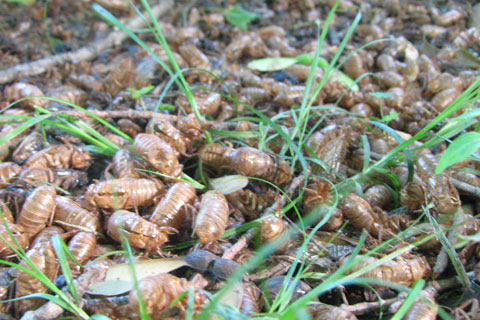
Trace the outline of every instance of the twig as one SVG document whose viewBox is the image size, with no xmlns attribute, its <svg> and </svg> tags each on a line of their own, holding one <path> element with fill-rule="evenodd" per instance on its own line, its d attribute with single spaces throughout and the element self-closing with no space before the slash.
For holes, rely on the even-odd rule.
<svg viewBox="0 0 480 320">
<path fill-rule="evenodd" d="M 27 63 L 17 65 L 9 69 L 3 70 L 0 71 L 0 84 L 2 84 L 16 80 L 21 78 L 40 74 L 57 65 L 64 64 L 68 62 L 76 62 L 86 60 L 90 60 L 94 58 L 106 49 L 118 45 L 125 40 L 128 36 L 124 31 L 114 31 L 107 36 L 106 38 L 98 40 L 87 46 L 81 48 L 73 52 L 64 53 L 51 56 Z M 159 17 L 170 11 L 173 4 L 173 0 L 165 0 L 160 2 L 157 6 L 153 7 L 152 11 L 155 17 Z M 132 29 L 144 28 L 145 24 L 143 17 L 137 17 L 127 24 L 127 28 Z M 144 16 L 149 16 L 145 14 Z"/>
<path fill-rule="evenodd" d="M 450 177 L 450 179 L 454 186 L 458 189 L 472 196 L 480 199 L 480 188 L 461 181 L 454 178 Z"/>
<path fill-rule="evenodd" d="M 360 303 L 353 305 L 341 305 L 340 307 L 345 310 L 349 311 L 357 315 L 361 315 L 380 310 L 383 308 L 391 306 L 398 303 L 398 307 L 402 304 L 407 295 L 404 293 L 400 293 L 397 297 L 390 299 L 373 302 L 366 302 Z M 426 295 L 430 297 L 434 297 L 442 291 L 458 286 L 461 282 L 460 278 L 457 276 L 447 279 L 430 281 L 427 285 L 423 291 Z M 474 273 L 470 271 L 467 275 L 470 280 L 474 277 Z M 395 312 L 395 310 L 390 309 L 389 312 Z"/>
<path fill-rule="evenodd" d="M 356 315 L 361 315 L 377 311 L 383 308 L 389 307 L 391 305 L 397 302 L 403 302 L 407 294 L 401 292 L 397 297 L 389 299 L 372 302 L 366 302 L 360 303 L 353 305 L 349 305 L 343 304 L 339 307 Z"/>
<path fill-rule="evenodd" d="M 305 177 L 303 173 L 298 176 L 299 177 L 294 178 L 289 186 L 285 192 L 285 194 L 280 197 L 268 208 L 264 211 L 261 217 L 265 217 L 274 214 L 278 209 L 284 207 L 288 199 L 292 195 L 294 191 L 298 186 L 303 181 Z M 250 229 L 243 235 L 239 239 L 234 245 L 225 251 L 222 257 L 228 259 L 232 259 L 244 248 L 245 248 L 248 244 L 255 236 L 260 230 L 260 227 Z"/>
<path fill-rule="evenodd" d="M 74 285 L 80 298 L 92 284 L 102 281 L 105 277 L 110 264 L 107 260 L 103 259 L 98 261 L 93 262 L 88 265 L 86 270 L 79 278 L 74 281 Z M 62 315 L 64 311 L 64 309 L 55 303 L 50 301 L 36 310 L 27 312 L 22 316 L 21 320 L 47 320 L 56 319 Z M 68 291 L 68 287 L 62 290 L 73 300 L 73 299 Z"/>
</svg>

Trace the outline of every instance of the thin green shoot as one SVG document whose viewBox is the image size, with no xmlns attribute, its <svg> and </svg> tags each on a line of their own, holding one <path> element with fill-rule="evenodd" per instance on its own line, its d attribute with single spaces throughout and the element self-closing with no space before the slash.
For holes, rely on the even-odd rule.
<svg viewBox="0 0 480 320">
<path fill-rule="evenodd" d="M 44 121 L 50 117 L 50 115 L 44 115 L 40 116 L 34 117 L 29 117 L 29 119 L 18 126 L 13 130 L 9 132 L 0 138 L 0 145 L 2 145 L 21 134 L 28 129 L 33 126 Z M 0 118 L 3 117 L 0 114 Z"/>
<path fill-rule="evenodd" d="M 78 293 L 76 288 L 74 284 L 73 276 L 69 265 L 67 259 L 67 251 L 69 254 L 69 256 L 73 257 L 71 253 L 66 245 L 62 239 L 56 234 L 51 238 L 52 244 L 54 248 L 63 274 L 69 290 L 75 300 L 75 302 L 78 306 L 80 303 Z"/>
<path fill-rule="evenodd" d="M 55 46 L 55 40 L 50 34 L 48 25 L 47 21 L 48 15 L 48 8 L 49 0 L 46 0 L 44 4 L 44 9 L 43 7 L 44 12 L 43 19 L 43 27 L 45 32 L 45 36 L 48 42 L 51 51 L 54 55 L 56 53 Z"/>
<path fill-rule="evenodd" d="M 95 314 L 91 316 L 90 320 L 112 320 L 112 319 L 102 314 Z"/>
<path fill-rule="evenodd" d="M 470 290 L 470 282 L 467 275 L 464 267 L 454 247 L 445 235 L 446 234 L 441 233 L 441 228 L 436 219 L 430 214 L 428 205 L 424 210 L 426 215 L 433 226 L 436 233 L 439 233 L 438 238 L 443 248 L 446 252 L 461 282 L 464 289 L 468 292 Z M 463 215 L 463 209 L 460 205 L 458 209 L 454 215 Z"/>
<path fill-rule="evenodd" d="M 364 154 L 363 156 L 364 158 L 362 172 L 365 172 L 367 169 L 370 163 L 370 145 L 368 139 L 366 135 L 362 135 L 361 137 Z"/>
<path fill-rule="evenodd" d="M 205 190 L 208 188 L 205 186 L 209 184 L 203 185 L 201 184 L 197 181 L 191 177 L 184 173 L 182 173 L 182 178 L 178 178 L 168 175 L 160 173 L 157 171 L 152 171 L 152 170 L 136 168 L 135 170 L 152 174 L 169 179 L 174 180 L 181 182 L 191 182 L 195 189 Z"/>
<path fill-rule="evenodd" d="M 151 319 L 146 309 L 144 301 L 144 297 L 143 297 L 139 287 L 138 277 L 137 277 L 135 265 L 135 259 L 133 255 L 132 249 L 127 238 L 124 233 L 124 230 L 121 234 L 121 240 L 122 246 L 127 254 L 129 267 L 130 267 L 130 271 L 132 276 L 134 287 L 135 293 L 136 291 L 138 301 L 140 317 L 143 320 L 149 320 Z"/>
<path fill-rule="evenodd" d="M 299 122 L 296 128 L 300 128 L 299 139 L 299 144 L 303 144 L 304 135 L 306 131 L 308 119 L 310 114 L 313 103 L 330 76 L 334 66 L 344 49 L 353 32 L 360 21 L 361 17 L 361 13 L 359 11 L 345 35 L 335 55 L 330 62 L 329 66 L 325 69 L 325 73 L 320 82 L 311 96 L 308 102 L 307 101 L 313 81 L 313 72 L 317 70 L 311 70 L 308 78 L 307 79 L 305 92 L 307 96 L 304 95 L 301 106 L 302 113 L 301 111 L 299 118 Z M 314 59 L 314 65 L 316 65 L 316 61 L 320 53 L 322 43 L 325 39 L 328 28 L 335 11 L 340 2 L 341 1 L 337 1 L 330 11 L 321 34 Z M 296 136 L 296 130 L 294 130 L 293 136 Z"/>
<path fill-rule="evenodd" d="M 23 265 L 0 259 L 0 263 L 20 270 L 27 273 L 38 280 L 49 289 L 54 292 L 58 297 L 43 293 L 38 293 L 9 300 L 7 301 L 13 301 L 36 297 L 44 298 L 54 302 L 66 310 L 75 314 L 84 319 L 89 319 L 89 317 L 78 305 L 71 301 L 69 297 L 52 282 L 33 262 L 25 253 L 23 250 L 20 250 L 10 243 L 0 234 L 0 239 L 6 243 L 27 265 L 27 267 Z M 16 243 L 15 238 L 13 238 Z"/>
<path fill-rule="evenodd" d="M 418 280 L 417 280 L 412 289 L 403 303 L 396 313 L 395 313 L 391 319 L 392 320 L 401 320 L 407 312 L 412 306 L 416 299 L 418 299 L 421 292 L 425 285 L 425 280 L 421 279 L 420 279 Z"/>
<path fill-rule="evenodd" d="M 0 239 L 12 249 L 22 261 L 23 261 L 32 269 L 29 269 L 19 264 L 8 262 L 10 261 L 0 260 L 0 264 L 1 263 L 12 266 L 21 270 L 29 274 L 38 279 L 46 286 L 52 291 L 56 293 L 62 300 L 58 304 L 64 307 L 64 309 L 70 310 L 71 312 L 83 317 L 86 314 L 77 305 L 73 304 L 69 298 L 58 288 L 51 281 L 31 260 L 20 245 L 10 229 L 1 209 L 0 210 L 0 214 L 4 225 L 8 233 L 10 238 L 13 239 L 13 244 L 8 241 L 0 234 Z M 57 301 L 57 298 L 53 297 L 52 301 Z M 23 297 L 18 299 L 25 299 Z"/>
</svg>

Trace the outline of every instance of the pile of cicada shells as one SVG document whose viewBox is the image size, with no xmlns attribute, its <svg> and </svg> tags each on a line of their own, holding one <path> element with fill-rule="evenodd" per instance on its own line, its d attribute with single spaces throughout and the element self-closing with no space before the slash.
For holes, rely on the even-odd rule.
<svg viewBox="0 0 480 320">
<path fill-rule="evenodd" d="M 318 213 L 318 222 L 336 203 L 332 186 L 361 172 L 364 165 L 364 144 L 368 141 L 371 150 L 369 166 L 398 144 L 394 137 L 368 123 L 369 118 L 393 115 L 387 124 L 406 140 L 452 103 L 479 76 L 477 71 L 465 66 L 456 54 L 460 48 L 478 56 L 480 32 L 478 6 L 449 2 L 437 8 L 419 1 L 377 1 L 375 6 L 363 1 L 341 1 L 320 54 L 328 60 L 332 58 L 358 9 L 346 10 L 356 4 L 365 13 L 343 55 L 341 71 L 358 81 L 359 90 L 352 90 L 332 76 L 315 100 L 307 128 L 313 132 L 299 149 L 308 160 L 308 179 L 298 164 L 292 167 L 292 155 L 283 148 L 286 142 L 271 126 L 257 123 L 247 104 L 276 122 L 288 134 L 295 130 L 295 105 L 301 105 L 310 66 L 295 64 L 282 71 L 262 74 L 249 70 L 245 64 L 253 59 L 268 57 L 294 57 L 303 53 L 314 53 L 318 44 L 314 19 L 324 20 L 335 1 L 279 1 L 266 4 L 253 3 L 247 9 L 259 12 L 260 18 L 245 32 L 226 23 L 224 15 L 199 6 L 188 11 L 188 25 L 177 27 L 166 22 L 160 24 L 180 68 L 209 69 L 183 72 L 192 89 L 203 120 L 196 118 L 187 98 L 175 85 L 168 90 L 161 104 L 176 106 L 149 118 L 140 115 L 154 110 L 169 78 L 151 56 L 133 47 L 122 47 L 111 61 L 78 62 L 65 77 L 32 84 L 25 80 L 3 87 L 2 106 L 28 96 L 50 96 L 76 104 L 95 112 L 130 137 L 131 141 L 113 133 L 94 119 L 77 112 L 75 120 L 87 123 L 119 147 L 113 158 L 89 152 L 85 141 L 45 124 L 29 128 L 0 147 L 0 193 L 4 223 L 0 225 L 0 233 L 9 243 L 16 241 L 47 278 L 59 285 L 59 263 L 50 237 L 60 235 L 79 264 L 70 262 L 75 278 L 83 273 L 91 260 L 120 248 L 123 233 L 139 260 L 168 255 L 164 249 L 197 239 L 197 245 L 167 253 L 182 256 L 198 251 L 203 258 L 193 263 L 197 273 L 190 270 L 175 275 L 167 273 L 141 279 L 139 285 L 148 313 L 155 319 L 164 314 L 184 318 L 188 297 L 182 298 L 172 310 L 169 304 L 191 287 L 195 288 L 194 311 L 199 312 L 209 299 L 202 289 L 214 293 L 231 273 L 256 252 L 253 236 L 242 246 L 238 241 L 242 233 L 220 239 L 225 231 L 256 219 L 262 220 L 259 230 L 263 244 L 281 238 L 299 218 L 292 210 L 282 214 L 286 199 L 272 184 L 286 190 L 292 200 L 301 195 L 295 204 L 301 216 Z M 480 187 L 480 179 L 467 169 L 480 169 L 478 163 L 465 161 L 439 175 L 433 173 L 446 143 L 413 152 L 415 165 L 413 178 L 408 182 L 409 168 L 401 161 L 357 182 L 355 192 L 340 194 L 339 204 L 308 247 L 305 260 L 311 272 L 331 273 L 338 269 L 353 250 L 363 229 L 368 232 L 364 253 L 411 226 L 427 206 L 442 228 L 457 224 L 456 233 L 469 236 L 478 232 L 478 197 L 457 186 L 466 184 L 471 188 Z M 444 253 L 437 237 L 363 275 L 411 287 L 418 279 L 447 278 L 455 275 L 447 263 L 436 259 Z M 242 302 L 238 307 L 246 315 L 261 312 L 264 304 L 274 300 L 302 240 L 292 236 L 259 268 L 244 276 Z M 324 304 L 312 305 L 309 311 L 315 319 L 356 319 L 354 304 L 378 299 L 368 289 L 349 288 L 318 297 Z M 90 313 L 102 313 L 114 318 L 131 318 L 138 314 L 138 296 L 135 290 L 121 297 L 86 297 L 85 309 Z M 25 271 L 3 268 L 0 290 L 2 300 L 47 291 L 47 287 Z M 244 188 L 225 195 L 221 190 L 200 190 L 184 178 L 184 173 L 200 182 L 234 173 L 254 178 Z M 1 115 L 18 116 L 34 114 L 34 104 L 58 115 L 72 111 L 67 105 L 35 97 L 3 111 Z M 396 245 L 386 248 L 383 255 L 419 240 L 437 230 L 425 217 Z M 46 300 L 34 298 L 1 304 L 1 311 L 19 316 L 42 305 Z M 456 250 L 467 272 L 472 271 L 480 258 L 480 247 L 474 242 Z M 437 309 L 419 299 L 405 318 L 435 319 Z M 318 283 L 318 279 L 305 278 L 297 284 L 292 299 L 298 299 Z M 4 241 L 0 245 L 0 257 L 27 266 Z M 0 137 L 13 132 L 23 123 L 17 119 L 1 123 Z M 126 88 L 140 89 L 154 84 L 155 88 L 150 94 L 134 100 Z M 159 58 L 168 63 L 167 55 L 160 45 L 146 41 Z M 366 257 L 350 273 L 376 262 L 382 255 Z M 376 288 L 383 299 L 395 297 L 395 291 L 384 287 Z M 101 257 L 111 264 L 127 262 L 124 256 Z M 357 49 L 369 42 L 388 38 L 394 40 L 382 41 Z M 434 301 L 436 295 L 425 291 L 424 296 Z M 325 72 L 318 67 L 317 84 Z M 467 313 L 470 304 L 453 314 Z M 372 92 L 386 92 L 382 98 Z"/>
</svg>

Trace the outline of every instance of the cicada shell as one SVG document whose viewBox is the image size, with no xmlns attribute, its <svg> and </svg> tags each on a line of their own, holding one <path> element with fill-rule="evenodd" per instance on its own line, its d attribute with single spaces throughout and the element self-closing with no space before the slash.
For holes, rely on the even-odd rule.
<svg viewBox="0 0 480 320">
<path fill-rule="evenodd" d="M 398 87 L 402 88 L 406 86 L 406 82 L 403 76 L 393 71 L 383 71 L 381 72 L 374 73 L 379 79 L 382 85 L 388 88 L 394 87 Z"/>
<path fill-rule="evenodd" d="M 18 163 L 22 163 L 39 151 L 43 148 L 45 143 L 41 134 L 36 131 L 34 131 L 24 138 L 17 148 L 15 150 L 12 155 L 13 160 Z"/>
<path fill-rule="evenodd" d="M 227 59 L 231 61 L 236 60 L 242 57 L 251 40 L 250 39 L 249 35 L 243 35 L 239 37 L 234 39 L 233 40 L 225 49 L 225 51 Z"/>
<path fill-rule="evenodd" d="M 161 226 L 166 226 L 174 228 L 178 230 L 182 223 L 184 222 L 186 213 L 184 206 L 192 203 L 196 196 L 195 188 L 193 186 L 190 182 L 178 182 L 169 188 L 166 194 L 156 207 L 151 216 L 150 221 Z"/>
<path fill-rule="evenodd" d="M 127 146 L 129 143 L 129 141 L 123 137 L 119 135 L 109 132 L 108 132 L 103 135 L 103 136 L 111 142 L 120 148 Z"/>
<path fill-rule="evenodd" d="M 80 266 L 73 262 L 74 261 L 69 260 L 69 265 L 73 273 L 76 274 L 80 273 L 81 266 L 89 260 L 93 253 L 97 243 L 97 239 L 95 234 L 91 232 L 80 232 L 75 235 L 70 240 L 68 244 L 68 248 L 71 253 L 76 260 L 80 265 Z"/>
<path fill-rule="evenodd" d="M 56 277 L 58 269 L 58 264 L 53 246 L 50 242 L 35 246 L 27 251 L 26 255 L 36 266 L 50 281 L 54 281 Z M 48 292 L 48 287 L 46 286 L 37 278 L 24 271 L 19 271 L 16 278 L 16 292 L 15 294 L 17 298 L 36 293 L 44 293 Z M 22 314 L 28 310 L 34 309 L 41 305 L 46 300 L 39 298 L 31 298 L 29 299 L 20 300 L 15 302 L 15 309 L 18 314 Z M 24 260 L 20 263 L 23 267 L 32 270 Z"/>
<path fill-rule="evenodd" d="M 350 55 L 349 59 L 344 62 L 343 67 L 344 70 L 346 74 L 350 76 L 352 79 L 356 80 L 367 72 L 367 69 L 364 63 L 361 53 L 357 52 L 354 52 Z M 366 83 L 370 82 L 370 81 L 369 77 L 364 77 L 361 81 L 362 83 Z"/>
<path fill-rule="evenodd" d="M 281 244 L 277 247 L 277 251 L 281 252 L 285 250 L 289 245 L 288 223 L 281 218 L 272 216 L 262 220 L 261 233 L 262 242 L 267 243 L 275 241 L 282 239 Z"/>
<path fill-rule="evenodd" d="M 221 95 L 217 93 L 213 92 L 202 91 L 198 91 L 194 93 L 195 97 L 195 101 L 199 110 L 200 114 L 212 115 L 213 116 L 217 113 L 221 105 L 222 99 Z M 180 94 L 176 102 L 188 113 L 192 113 L 193 111 L 192 107 L 186 96 Z M 179 127 L 181 131 L 181 127 L 179 126 Z"/>
<path fill-rule="evenodd" d="M 134 150 L 137 154 L 148 162 L 153 168 L 166 175 L 174 177 L 180 177 L 182 173 L 182 167 L 178 160 L 178 152 L 169 144 L 155 135 L 151 134 L 140 134 L 135 138 L 134 145 Z"/>
<path fill-rule="evenodd" d="M 413 285 L 418 279 L 428 277 L 431 272 L 430 266 L 423 256 L 413 256 L 408 258 L 398 257 L 393 260 L 390 260 L 373 269 L 362 274 L 362 277 L 371 278 L 388 281 L 403 285 L 409 287 Z M 359 255 L 355 259 L 362 259 L 362 261 L 354 265 L 348 272 L 350 274 L 369 266 L 376 262 L 378 259 L 374 257 L 364 257 Z"/>
<path fill-rule="evenodd" d="M 261 212 L 262 212 L 269 206 L 273 203 L 278 196 L 279 195 L 269 188 L 265 191 L 262 190 L 261 193 L 255 192 L 248 189 L 242 189 L 235 192 L 227 194 L 226 197 L 231 205 L 236 209 L 240 211 L 248 220 L 253 220 L 258 218 Z"/>
<path fill-rule="evenodd" d="M 122 179 L 112 179 L 95 183 L 89 186 L 85 194 L 85 199 L 101 208 L 114 209 L 118 208 L 125 209 L 133 208 L 136 206 L 148 206 L 153 204 L 154 198 L 164 193 L 165 187 L 159 180 L 143 179 L 135 179 L 126 178 Z"/>
<path fill-rule="evenodd" d="M 261 296 L 261 290 L 252 282 L 242 282 L 243 292 L 242 301 L 239 309 L 241 312 L 248 315 L 253 314 L 260 313 L 262 306 L 262 301 L 260 300 Z"/>
<path fill-rule="evenodd" d="M 180 117 L 177 122 L 177 127 L 182 133 L 185 137 L 192 141 L 196 141 L 200 140 L 202 136 L 202 132 L 203 128 L 201 124 L 193 113 L 192 113 L 187 116 L 183 117 Z"/>
<path fill-rule="evenodd" d="M 48 168 L 40 169 L 29 169 L 27 168 L 22 171 L 18 178 L 20 180 L 37 187 L 45 185 L 47 183 L 53 183 L 55 179 L 55 175 L 53 170 Z"/>
<path fill-rule="evenodd" d="M 135 158 L 132 152 L 127 149 L 119 149 L 115 154 L 112 160 L 111 168 L 115 177 L 120 179 L 123 178 L 131 178 L 136 179 L 140 178 L 140 172 L 135 169 L 136 165 Z"/>
<path fill-rule="evenodd" d="M 461 92 L 456 88 L 448 88 L 437 93 L 432 99 L 430 103 L 438 112 L 442 112 L 444 110 L 449 106 L 460 96 Z"/>
<path fill-rule="evenodd" d="M 147 125 L 146 128 L 146 132 L 157 135 L 162 139 L 169 143 L 178 153 L 185 155 L 188 146 L 190 141 L 181 134 L 180 130 L 175 127 L 171 122 L 161 119 L 157 119 L 153 118 Z"/>
<path fill-rule="evenodd" d="M 72 169 L 57 169 L 53 171 L 54 175 L 54 182 L 53 180 L 54 185 L 63 189 L 68 190 L 72 190 L 76 188 L 76 187 L 80 187 L 86 185 L 88 181 L 88 177 L 86 172 Z"/>
<path fill-rule="evenodd" d="M 378 26 L 374 24 L 359 24 L 355 30 L 355 32 L 362 38 L 362 43 L 369 44 L 368 48 L 374 50 L 381 51 L 386 45 L 386 43 L 382 41 L 371 44 L 370 43 L 376 40 L 380 39 L 385 38 L 383 29 Z"/>
<path fill-rule="evenodd" d="M 420 209 L 425 202 L 426 198 L 425 197 L 425 192 L 426 192 L 424 183 L 417 177 L 419 179 L 415 179 L 415 178 L 404 187 L 401 192 L 401 204 L 407 206 L 408 209 L 412 211 Z"/>
<path fill-rule="evenodd" d="M 283 185 L 290 181 L 292 177 L 292 171 L 289 164 L 278 155 L 264 152 L 254 148 L 248 147 L 241 147 L 225 155 L 228 160 L 231 169 L 246 176 L 251 176 L 267 180 L 277 185 Z"/>
<path fill-rule="evenodd" d="M 376 63 L 378 67 L 381 71 L 391 71 L 395 72 L 399 70 L 400 66 L 398 62 L 395 58 L 388 54 L 380 54 L 376 59 Z"/>
<path fill-rule="evenodd" d="M 433 6 L 431 7 L 430 8 L 431 14 L 435 22 L 439 25 L 445 27 L 455 23 L 456 22 L 464 17 L 464 15 L 459 11 L 455 9 L 452 9 L 448 11 L 443 13 L 437 8 Z"/>
<path fill-rule="evenodd" d="M 413 243 L 419 241 L 428 236 L 436 232 L 434 226 L 430 223 L 421 223 L 410 227 L 409 229 L 405 231 L 405 240 L 409 243 Z M 438 237 L 435 237 L 423 243 L 418 246 L 419 249 L 424 250 L 430 251 L 438 249 L 441 247 L 440 241 L 439 241 Z M 440 224 L 440 229 L 444 229 L 446 227 Z"/>
<path fill-rule="evenodd" d="M 245 87 L 240 90 L 241 101 L 242 100 L 249 104 L 253 104 L 256 102 L 263 101 L 267 99 L 268 98 L 267 93 L 263 88 L 255 87 Z"/>
<path fill-rule="evenodd" d="M 137 135 L 143 131 L 141 127 L 136 123 L 129 119 L 125 118 L 126 119 L 121 119 L 117 121 L 117 125 L 120 130 L 128 135 L 133 138 L 137 137 L 135 136 Z"/>
<path fill-rule="evenodd" d="M 349 221 L 352 225 L 360 229 L 364 228 L 370 233 L 374 236 L 378 236 L 382 226 L 375 221 L 375 214 L 373 210 L 366 200 L 351 192 L 342 202 L 342 209 L 345 216 Z"/>
<path fill-rule="evenodd" d="M 451 177 L 475 187 L 480 188 L 480 178 L 476 175 L 470 172 L 462 171 L 452 170 L 451 169 L 450 174 Z M 462 190 L 458 190 L 460 194 L 465 194 L 461 192 L 463 191 Z"/>
<path fill-rule="evenodd" d="M 418 298 L 411 306 L 403 318 L 405 320 L 415 320 L 419 319 L 426 320 L 433 320 L 437 319 L 437 311 L 438 307 L 435 303 L 435 299 L 430 296 L 431 303 L 428 303 Z"/>
<path fill-rule="evenodd" d="M 291 107 L 294 105 L 301 105 L 303 97 L 305 93 L 305 86 L 290 86 L 280 91 L 275 98 L 274 101 L 282 106 L 287 107 Z M 314 102 L 316 104 L 321 104 L 323 99 L 320 93 L 316 98 Z"/>
<path fill-rule="evenodd" d="M 271 37 L 276 36 L 281 37 L 285 37 L 286 33 L 286 31 L 281 26 L 275 25 L 269 25 L 258 29 L 257 33 L 262 39 L 266 40 Z"/>
<path fill-rule="evenodd" d="M 31 96 L 35 96 L 39 97 L 45 95 L 41 89 L 34 85 L 26 83 L 21 82 L 17 82 L 7 87 L 6 86 L 4 94 L 6 98 L 9 102 L 17 100 Z M 42 107 L 45 105 L 46 100 L 42 98 L 32 98 L 21 102 L 21 106 L 27 107 L 33 110 L 35 104 L 36 105 Z"/>
<path fill-rule="evenodd" d="M 285 276 L 273 276 L 275 277 L 268 278 L 261 286 L 262 293 L 265 300 L 271 302 L 275 300 L 282 287 L 284 282 L 285 282 L 286 278 Z M 300 280 L 295 283 L 295 287 L 293 291 L 293 294 L 290 301 L 292 302 L 298 299 L 303 296 L 310 291 L 311 291 L 311 287 L 306 283 Z M 294 285 L 292 280 L 289 281 L 291 282 L 285 285 L 289 287 Z"/>
<path fill-rule="evenodd" d="M 13 236 L 23 250 L 28 246 L 29 242 L 29 238 L 26 233 L 24 228 L 20 225 L 7 222 L 7 226 L 3 221 L 0 224 L 0 235 L 2 235 L 2 239 L 4 239 L 7 241 L 0 240 L 0 258 L 4 259 L 9 256 L 15 254 L 14 249 L 13 251 L 7 243 L 15 247 L 17 247 L 8 230 L 13 234 Z"/>
<path fill-rule="evenodd" d="M 22 133 L 13 138 L 10 139 L 4 143 L 0 146 L 0 161 L 2 161 L 9 156 L 12 150 L 18 143 L 22 138 L 24 134 L 25 133 Z M 1 138 L 12 132 L 16 129 L 18 125 L 13 123 L 8 125 L 4 126 L 0 132 L 0 138 Z"/>
<path fill-rule="evenodd" d="M 233 150 L 231 147 L 227 147 L 217 143 L 213 143 L 207 145 L 200 150 L 200 154 L 202 158 L 202 163 L 218 170 L 220 170 L 223 168 L 228 168 L 230 165 L 230 159 L 226 156 Z"/>
<path fill-rule="evenodd" d="M 109 219 L 108 222 L 107 231 L 111 238 L 119 242 L 122 242 L 122 231 L 132 247 L 140 249 L 146 249 L 147 253 L 154 252 L 161 255 L 161 248 L 168 239 L 167 232 L 172 229 L 165 227 L 160 227 L 136 214 L 125 210 L 116 211 Z"/>
<path fill-rule="evenodd" d="M 63 238 L 64 232 L 64 230 L 60 227 L 55 226 L 51 226 L 44 229 L 40 232 L 38 234 L 33 240 L 31 243 L 30 247 L 33 248 L 38 247 L 36 246 L 41 247 L 49 245 L 50 243 L 51 238 L 57 235 Z"/>
<path fill-rule="evenodd" d="M 36 188 L 26 200 L 24 204 L 18 220 L 19 224 L 24 227 L 26 232 L 29 237 L 32 237 L 45 227 L 48 221 L 51 217 L 55 208 L 55 202 L 56 192 L 53 186 L 44 185 Z"/>
<path fill-rule="evenodd" d="M 359 117 L 362 117 L 367 118 L 375 114 L 374 113 L 374 112 L 370 105 L 365 103 L 358 103 L 360 104 L 355 104 L 350 110 L 351 113 Z"/>
<path fill-rule="evenodd" d="M 230 213 L 227 200 L 223 194 L 217 191 L 207 191 L 202 197 L 199 211 L 196 218 L 196 224 L 195 228 L 196 234 L 199 238 L 201 243 L 206 243 L 218 240 L 225 231 L 227 224 L 228 217 Z"/>
<path fill-rule="evenodd" d="M 146 277 L 140 280 L 138 284 L 139 290 L 144 301 L 146 310 L 149 315 L 158 315 L 165 311 L 175 299 L 190 288 L 197 289 L 194 293 L 193 306 L 194 312 L 198 312 L 207 300 L 207 296 L 198 290 L 205 288 L 208 283 L 202 276 L 198 274 L 194 276 L 190 282 L 183 278 L 179 278 L 167 273 L 162 273 L 157 275 Z M 129 298 L 129 304 L 132 312 L 139 313 L 139 302 L 137 294 L 137 290 L 131 290 Z M 176 306 L 180 311 L 182 318 L 185 314 L 185 310 L 189 299 L 188 294 L 183 298 L 177 302 Z"/>
<path fill-rule="evenodd" d="M 88 167 L 93 160 L 91 154 L 79 147 L 65 144 L 56 145 L 46 148 L 30 157 L 25 163 L 25 167 L 30 168 L 37 168 L 41 169 L 48 168 L 54 169 L 67 168 L 73 168 L 80 169 Z"/>
<path fill-rule="evenodd" d="M 427 88 L 429 92 L 433 93 L 437 93 L 447 89 L 455 89 L 461 93 L 465 87 L 465 81 L 460 77 L 456 77 L 446 72 L 439 75 L 428 81 Z M 453 92 L 452 90 L 449 92 Z M 443 94 L 446 95 L 446 93 Z"/>
<path fill-rule="evenodd" d="M 233 77 L 241 81 L 241 82 L 244 87 L 260 87 L 262 83 L 262 78 L 255 74 L 251 71 L 247 69 L 243 69 L 241 70 L 232 72 Z"/>
<path fill-rule="evenodd" d="M 10 183 L 13 180 L 21 173 L 22 169 L 22 168 L 15 163 L 13 162 L 2 162 L 4 163 L 0 163 L 0 189 L 6 188 Z"/>
<path fill-rule="evenodd" d="M 192 43 L 185 43 L 178 48 L 179 52 L 182 57 L 188 64 L 191 68 L 195 68 L 209 70 L 214 70 L 207 56 L 199 49 Z M 211 80 L 211 76 L 203 70 L 189 70 L 187 73 L 187 81 L 192 84 L 194 80 L 198 79 L 199 82 L 207 83 Z"/>
<path fill-rule="evenodd" d="M 303 208 L 305 215 L 315 214 L 316 221 L 320 221 L 330 211 L 332 204 L 330 201 L 329 193 L 331 186 L 331 184 L 323 180 L 320 179 L 308 184 L 305 193 L 303 201 Z M 337 230 L 343 223 L 343 213 L 339 208 L 335 208 L 330 218 L 322 227 L 323 230 L 332 231 Z"/>
<path fill-rule="evenodd" d="M 357 320 L 357 317 L 352 313 L 340 307 L 333 306 L 325 304 L 314 304 L 308 306 L 308 311 L 314 320 Z"/>
<path fill-rule="evenodd" d="M 391 190 L 386 186 L 382 184 L 376 184 L 367 189 L 364 194 L 364 199 L 369 203 L 371 207 L 380 207 L 382 208 L 389 204 L 393 200 L 393 196 Z"/>
<path fill-rule="evenodd" d="M 346 128 L 334 126 L 330 128 L 330 126 L 314 133 L 308 140 L 306 144 L 315 154 L 320 159 L 328 166 L 327 170 L 333 173 L 339 172 L 341 165 L 345 159 L 348 148 L 350 144 L 350 137 Z M 319 173 L 325 170 L 317 164 L 315 162 L 312 166 L 314 172 Z"/>
<path fill-rule="evenodd" d="M 203 33 L 198 27 L 194 26 L 186 26 L 184 27 L 178 28 L 174 31 L 173 36 L 171 40 L 176 44 L 181 44 L 185 42 L 189 39 L 201 39 L 205 38 Z"/>
<path fill-rule="evenodd" d="M 443 172 L 439 174 L 435 174 L 434 171 L 438 164 L 438 161 L 433 154 L 424 154 L 417 159 L 416 164 L 420 178 L 424 181 L 430 197 L 431 197 L 435 205 L 436 210 L 441 214 L 450 213 L 456 211 L 456 210 L 460 204 L 460 200 L 457 189 L 452 184 L 447 173 Z"/>
<path fill-rule="evenodd" d="M 266 39 L 266 42 L 269 47 L 274 50 L 278 50 L 280 52 L 281 56 L 288 57 L 294 57 L 298 55 L 298 50 L 293 47 L 289 44 L 289 42 L 287 38 L 275 35 Z"/>
<path fill-rule="evenodd" d="M 180 46 L 179 48 L 179 52 L 184 59 L 190 67 L 211 70 L 212 68 L 211 64 L 209 61 L 207 56 L 202 52 L 192 43 L 188 43 Z"/>
<path fill-rule="evenodd" d="M 55 221 L 61 224 L 67 231 L 74 230 L 78 230 L 78 229 L 94 233 L 101 230 L 100 223 L 99 219 L 95 213 L 86 210 L 79 205 L 74 201 L 67 197 L 61 196 L 57 196 L 55 200 L 56 204 L 55 213 Z"/>
</svg>

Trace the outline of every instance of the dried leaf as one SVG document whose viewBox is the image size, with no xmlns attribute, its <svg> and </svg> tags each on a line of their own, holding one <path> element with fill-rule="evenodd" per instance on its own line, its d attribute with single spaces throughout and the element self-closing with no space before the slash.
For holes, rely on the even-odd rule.
<svg viewBox="0 0 480 320">
<path fill-rule="evenodd" d="M 222 177 L 213 179 L 212 178 L 209 182 L 211 188 L 220 192 L 224 194 L 229 194 L 242 189 L 247 186 L 248 182 L 248 178 L 242 175 L 230 175 Z"/>
<path fill-rule="evenodd" d="M 129 291 L 133 288 L 133 282 L 120 280 L 109 280 L 100 282 L 94 284 L 89 287 L 86 292 L 92 295 L 113 296 L 120 295 L 125 293 Z"/>
<path fill-rule="evenodd" d="M 156 275 L 162 273 L 168 273 L 181 267 L 188 265 L 183 259 L 177 258 L 159 258 L 161 259 L 143 260 L 135 262 L 135 267 L 137 279 L 141 279 L 149 276 Z M 133 282 L 132 274 L 131 273 L 129 264 L 119 264 L 114 266 L 109 269 L 106 276 L 105 281 L 110 280 L 120 280 L 129 282 Z"/>
</svg>

